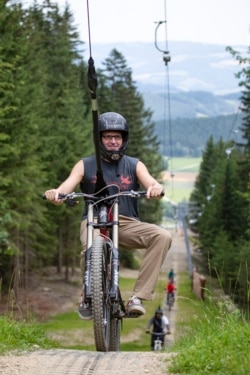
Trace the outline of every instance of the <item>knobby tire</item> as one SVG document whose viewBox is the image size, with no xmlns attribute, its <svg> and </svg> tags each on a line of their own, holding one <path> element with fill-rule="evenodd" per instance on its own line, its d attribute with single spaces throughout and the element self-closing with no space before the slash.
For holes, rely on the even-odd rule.
<svg viewBox="0 0 250 375">
<path fill-rule="evenodd" d="M 112 312 L 111 311 L 110 322 L 110 336 L 109 351 L 119 351 L 120 349 L 120 339 L 121 323 L 121 319 L 112 316 Z"/>
<path fill-rule="evenodd" d="M 109 351 L 110 343 L 110 311 L 108 287 L 108 279 L 107 274 L 108 270 L 107 259 L 107 251 L 105 241 L 102 236 L 99 236 L 94 239 L 92 248 L 91 257 L 91 279 L 92 301 L 92 311 L 94 331 L 94 336 L 95 340 L 96 350 L 104 352 Z"/>
<path fill-rule="evenodd" d="M 169 297 L 168 304 L 168 309 L 170 312 L 173 306 L 173 297 L 171 297 L 173 296 Z"/>
</svg>

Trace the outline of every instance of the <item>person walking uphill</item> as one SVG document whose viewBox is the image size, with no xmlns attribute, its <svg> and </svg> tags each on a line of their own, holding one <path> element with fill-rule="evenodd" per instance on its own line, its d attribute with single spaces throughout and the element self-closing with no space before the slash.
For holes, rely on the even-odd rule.
<svg viewBox="0 0 250 375">
<path fill-rule="evenodd" d="M 123 196 L 120 200 L 119 209 L 119 245 L 125 248 L 138 249 L 145 249 L 145 253 L 141 265 L 138 277 L 135 284 L 133 293 L 127 304 L 127 312 L 141 315 L 145 314 L 145 310 L 142 304 L 142 300 L 152 300 L 161 266 L 171 245 L 171 234 L 163 228 L 159 226 L 140 221 L 138 210 L 138 199 Z M 100 147 L 102 162 L 102 167 L 104 180 L 107 186 L 113 185 L 117 185 L 121 191 L 132 190 L 138 191 L 140 184 L 147 190 L 147 198 L 160 198 L 163 190 L 162 186 L 152 177 L 147 168 L 142 162 L 135 158 L 125 155 L 128 143 L 128 137 L 129 131 L 126 119 L 118 113 L 108 112 L 99 116 L 98 121 L 98 127 L 100 138 Z M 96 157 L 93 155 L 79 160 L 73 167 L 69 176 L 58 188 L 45 191 L 46 198 L 56 204 L 62 203 L 62 200 L 58 198 L 59 193 L 67 194 L 73 192 L 78 184 L 83 192 L 91 194 L 95 192 L 96 172 Z M 83 214 L 80 232 L 80 237 L 82 245 L 81 257 L 84 262 L 85 258 L 86 246 L 86 206 Z M 78 312 L 82 319 L 92 319 L 91 306 L 86 305 L 82 297 L 79 305 Z"/>
</svg>

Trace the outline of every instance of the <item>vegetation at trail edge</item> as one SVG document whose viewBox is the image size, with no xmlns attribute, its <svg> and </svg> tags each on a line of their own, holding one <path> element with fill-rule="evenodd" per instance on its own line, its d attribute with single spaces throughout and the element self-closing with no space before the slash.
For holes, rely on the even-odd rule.
<svg viewBox="0 0 250 375">
<path fill-rule="evenodd" d="M 250 357 L 250 353 L 248 349 L 250 341 L 250 326 L 244 315 L 233 304 L 230 300 L 221 301 L 215 302 L 215 296 L 212 290 L 206 289 L 206 301 L 197 301 L 190 289 L 190 281 L 187 274 L 182 274 L 178 283 L 178 314 L 176 320 L 176 328 L 177 336 L 174 344 L 171 348 L 171 352 L 178 353 L 171 360 L 170 366 L 168 370 L 170 374 L 201 375 L 205 374 L 222 375 L 245 375 L 248 371 Z"/>
<path fill-rule="evenodd" d="M 201 251 L 204 266 L 214 275 L 220 278 L 225 293 L 229 295 L 238 306 L 245 311 L 249 319 L 250 303 L 249 285 L 250 265 L 250 83 L 250 59 L 241 57 L 237 52 L 230 50 L 243 67 L 242 71 L 237 76 L 240 80 L 240 85 L 243 89 L 241 99 L 241 109 L 243 113 L 243 120 L 241 126 L 243 141 L 234 143 L 230 142 L 226 143 L 221 140 L 216 144 L 211 136 L 203 154 L 198 178 L 190 199 L 189 220 L 192 230 L 196 233 L 195 244 Z"/>
<path fill-rule="evenodd" d="M 22 351 L 26 350 L 30 351 L 40 349 L 46 349 L 53 348 L 57 347 L 57 344 L 51 340 L 49 340 L 45 333 L 43 329 L 36 324 L 38 323 L 29 323 L 26 321 L 17 321 L 11 317 L 1 316 L 0 319 L 0 355 L 1 355 L 9 351 L 17 350 Z"/>
</svg>

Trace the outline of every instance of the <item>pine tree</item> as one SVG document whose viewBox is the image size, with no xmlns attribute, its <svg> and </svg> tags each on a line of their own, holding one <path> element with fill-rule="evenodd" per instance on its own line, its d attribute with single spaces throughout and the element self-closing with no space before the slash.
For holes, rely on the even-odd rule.
<svg viewBox="0 0 250 375">
<path fill-rule="evenodd" d="M 6 110 L 1 120 L 1 133 L 5 135 L 2 137 L 1 158 L 1 172 L 4 177 L 1 181 L 0 191 L 11 219 L 8 231 L 10 241 L 9 246 L 12 250 L 11 254 L 15 254 L 10 259 L 13 263 L 13 267 L 10 265 L 4 269 L 4 274 L 9 275 L 14 271 L 14 276 L 19 274 L 20 271 L 25 273 L 28 266 L 28 254 L 32 251 L 31 244 L 33 237 L 33 231 L 29 229 L 34 227 L 33 216 L 37 207 L 33 203 L 37 196 L 37 183 L 39 176 L 41 177 L 36 151 L 37 141 L 37 134 L 36 129 L 32 121 L 31 110 L 26 93 L 26 73 L 23 64 L 27 50 L 27 43 L 22 26 L 25 14 L 20 5 L 7 5 L 5 1 L 1 11 L 1 44 L 1 57 L 5 71 L 5 76 L 8 82 L 1 98 L 2 104 Z M 15 291 L 18 299 L 18 285 L 19 281 L 18 276 L 13 278 Z"/>
<path fill-rule="evenodd" d="M 44 64 L 41 85 L 43 95 L 40 110 L 39 128 L 41 141 L 39 152 L 40 158 L 44 165 L 50 168 L 46 170 L 47 183 L 43 185 L 45 190 L 51 187 L 57 187 L 68 175 L 72 167 L 84 155 L 88 154 L 92 148 L 89 140 L 91 133 L 90 121 L 83 115 L 87 113 L 85 105 L 86 99 L 85 83 L 81 82 L 81 77 L 86 74 L 86 67 L 79 52 L 79 36 L 72 23 L 72 15 L 67 5 L 62 15 L 56 5 L 46 0 L 42 9 L 36 5 L 30 11 L 30 22 L 38 38 L 42 35 L 39 48 L 39 53 L 44 54 L 42 63 Z M 81 206 L 69 211 L 65 206 L 55 208 L 50 205 L 46 215 L 50 215 L 48 222 L 53 224 L 46 231 L 56 238 L 57 245 L 52 252 L 50 247 L 50 254 L 54 254 L 57 260 L 58 273 L 62 271 L 62 264 L 66 265 L 66 278 L 68 274 L 68 266 L 75 263 L 75 258 L 80 252 L 79 245 L 76 241 L 76 233 L 78 233 L 81 214 Z M 46 254 L 41 247 L 40 254 Z M 36 38 L 31 45 L 34 46 Z"/>
<path fill-rule="evenodd" d="M 1 80 L 0 143 L 1 180 L 0 193 L 5 204 L 1 204 L 0 212 L 4 227 L 0 242 L 2 251 L 8 250 L 5 263 L 2 256 L 1 271 L 5 281 L 9 279 L 14 269 L 27 287 L 29 270 L 35 266 L 48 264 L 62 248 L 65 256 L 64 263 L 73 264 L 79 251 L 76 241 L 81 214 L 79 206 L 78 212 L 69 211 L 64 207 L 58 208 L 44 204 L 41 198 L 43 191 L 50 187 L 56 187 L 68 174 L 74 163 L 92 150 L 89 140 L 91 125 L 86 108 L 86 83 L 81 81 L 81 77 L 86 74 L 86 68 L 79 53 L 79 40 L 72 24 L 72 17 L 67 7 L 62 15 L 58 12 L 58 7 L 47 1 L 41 6 L 37 4 L 24 11 L 21 6 L 5 6 L 6 2 L 1 4 L 0 25 L 1 53 L 0 68 Z M 61 232 L 65 225 L 68 231 Z M 16 284 L 16 294 L 18 289 Z"/>
<path fill-rule="evenodd" d="M 155 178 L 159 179 L 162 168 L 162 158 L 159 152 L 159 142 L 155 130 L 155 124 L 151 121 L 152 113 L 149 109 L 145 109 L 143 99 L 141 95 L 138 91 L 132 77 L 132 70 L 127 65 L 127 63 L 123 55 L 114 48 L 108 58 L 104 60 L 103 64 L 104 68 L 99 71 L 100 81 L 98 92 L 99 113 L 111 111 L 118 112 L 126 118 L 129 126 L 129 143 L 127 151 L 129 155 L 136 157 L 146 164 L 150 172 Z M 160 222 L 162 215 L 160 201 L 146 201 L 140 200 L 140 217 L 145 220 L 152 222 Z"/>
</svg>

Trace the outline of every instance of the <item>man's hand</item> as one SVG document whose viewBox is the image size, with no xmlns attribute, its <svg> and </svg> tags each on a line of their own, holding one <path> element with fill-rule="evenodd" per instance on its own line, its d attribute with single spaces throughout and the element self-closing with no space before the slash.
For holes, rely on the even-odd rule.
<svg viewBox="0 0 250 375">
<path fill-rule="evenodd" d="M 162 186 L 159 184 L 151 186 L 147 189 L 147 198 L 157 198 L 159 199 L 163 197 L 163 195 L 164 195 Z"/>
<path fill-rule="evenodd" d="M 58 205 L 62 204 L 64 200 L 58 198 L 58 195 L 59 193 L 57 189 L 50 189 L 45 192 L 45 196 L 47 200 L 51 201 L 53 204 Z"/>
</svg>

